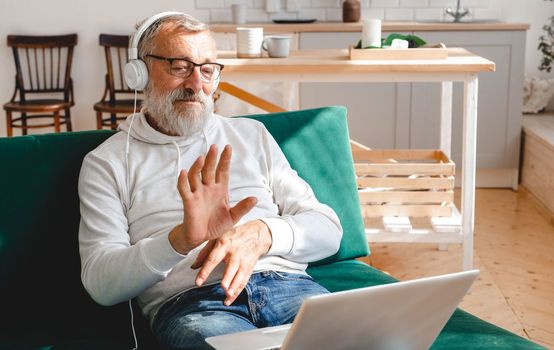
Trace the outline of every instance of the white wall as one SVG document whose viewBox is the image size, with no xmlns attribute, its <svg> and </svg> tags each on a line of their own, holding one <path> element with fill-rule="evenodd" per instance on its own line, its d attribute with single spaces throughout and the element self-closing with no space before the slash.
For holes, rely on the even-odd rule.
<svg viewBox="0 0 554 350">
<path fill-rule="evenodd" d="M 187 12 L 204 21 L 230 20 L 229 3 L 243 1 L 248 5 L 250 17 L 260 20 L 268 20 L 277 16 L 290 17 L 313 16 L 323 19 L 335 19 L 340 13 L 341 0 L 297 0 L 302 10 L 296 14 L 284 13 L 267 16 L 264 11 L 264 0 L 161 0 L 153 1 L 105 0 L 84 1 L 80 0 L 0 0 L 0 103 L 8 102 L 13 92 L 15 71 L 11 52 L 5 44 L 5 39 L 8 34 L 22 34 L 49 35 L 75 33 L 79 35 L 79 42 L 75 50 L 73 71 L 76 105 L 72 110 L 74 126 L 76 130 L 95 129 L 95 115 L 91 106 L 100 99 L 103 89 L 103 76 L 105 69 L 103 52 L 98 44 L 98 34 L 103 33 L 128 34 L 137 21 L 157 12 L 168 10 L 175 10 Z M 471 7 L 481 18 L 489 16 L 503 16 L 506 21 L 531 23 L 531 29 L 528 34 L 526 55 L 527 59 L 526 70 L 527 74 L 538 74 L 537 67 L 539 60 L 539 55 L 536 49 L 538 37 L 547 17 L 554 14 L 554 2 L 538 0 L 462 0 L 462 4 Z M 363 15 L 379 15 L 388 17 L 396 12 L 409 13 L 415 18 L 429 8 L 436 9 L 454 4 L 456 0 L 362 0 Z M 5 114 L 0 110 L 0 136 L 5 136 Z"/>
<path fill-rule="evenodd" d="M 510 22 L 522 22 L 530 24 L 530 28 L 527 33 L 526 52 L 526 64 L 525 71 L 527 75 L 539 76 L 545 78 L 554 78 L 554 71 L 550 73 L 540 72 L 537 67 L 540 65 L 541 56 L 537 48 L 539 41 L 539 36 L 543 34 L 542 27 L 546 24 L 549 17 L 554 15 L 554 1 L 534 0 L 491 0 L 491 6 L 496 7 L 501 9 L 504 20 Z"/>
<path fill-rule="evenodd" d="M 78 33 L 78 44 L 75 49 L 72 76 L 73 76 L 76 105 L 71 109 L 74 129 L 79 130 L 93 129 L 96 127 L 95 114 L 92 107 L 101 97 L 104 87 L 105 61 L 103 51 L 98 44 L 98 35 L 102 33 L 127 34 L 132 31 L 136 22 L 152 14 L 165 10 L 175 10 L 187 12 L 204 21 L 209 21 L 209 10 L 195 10 L 194 0 L 159 0 L 155 1 L 105 0 L 84 1 L 80 0 L 0 0 L 0 103 L 6 103 L 11 97 L 13 92 L 15 71 L 12 52 L 6 45 L 6 35 L 13 34 L 53 35 L 72 33 Z M 0 119 L 0 136 L 5 136 L 5 114 L 2 109 Z M 19 136 L 19 129 L 14 133 Z"/>
</svg>

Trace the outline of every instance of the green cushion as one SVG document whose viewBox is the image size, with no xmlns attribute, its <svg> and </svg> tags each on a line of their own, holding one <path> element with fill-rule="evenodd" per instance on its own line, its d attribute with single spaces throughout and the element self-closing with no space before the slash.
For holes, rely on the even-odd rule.
<svg viewBox="0 0 554 350">
<path fill-rule="evenodd" d="M 24 338 L 17 341 L 0 340 L 0 350 L 101 350 L 112 350 L 131 349 L 135 345 L 123 340 L 117 341 L 113 341 L 109 339 L 99 339 L 98 335 L 94 337 L 89 335 L 87 338 L 80 339 L 67 335 L 67 339 L 62 341 L 57 342 L 50 344 L 43 344 L 38 345 L 34 343 L 27 338 Z M 156 349 L 156 347 L 145 347 L 141 346 L 140 349 Z"/>
<path fill-rule="evenodd" d="M 535 350 L 545 350 L 545 348 L 505 330 L 482 320 L 468 313 L 458 309 L 452 316 L 431 348 L 432 350 L 451 349 L 466 350 L 464 349 L 487 350 L 491 349 L 500 350 L 519 350 L 524 349 Z"/>
<path fill-rule="evenodd" d="M 80 261 L 78 249 L 79 202 L 77 191 L 78 176 L 83 156 L 112 134 L 108 132 L 81 132 L 10 138 L 0 138 L 0 163 L 2 167 L 0 174 L 1 191 L 0 200 L 0 292 L 3 302 L 0 320 L 0 339 L 25 339 L 26 344 L 35 344 L 39 347 L 58 343 L 70 335 L 87 337 L 103 332 L 128 338 L 129 317 L 126 305 L 114 308 L 108 317 L 102 317 L 106 309 L 93 302 L 81 285 L 80 276 Z"/>
<path fill-rule="evenodd" d="M 328 205 L 335 210 L 340 219 L 344 232 L 339 252 L 332 257 L 322 260 L 314 265 L 369 255 L 361 213 L 349 140 L 349 136 L 346 118 L 346 108 L 337 106 L 315 109 L 249 116 L 264 123 L 279 145 L 293 168 L 297 171 L 299 175 L 311 185 L 319 201 Z"/>
<path fill-rule="evenodd" d="M 397 280 L 370 266 L 362 262 L 355 260 L 347 260 L 319 266 L 315 266 L 308 268 L 307 272 L 322 285 L 330 291 L 333 292 L 357 288 L 396 282 Z"/>
</svg>

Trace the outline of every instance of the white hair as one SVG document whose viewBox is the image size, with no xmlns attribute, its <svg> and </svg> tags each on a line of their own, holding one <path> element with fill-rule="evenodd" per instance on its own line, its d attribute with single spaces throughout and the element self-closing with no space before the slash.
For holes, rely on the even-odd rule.
<svg viewBox="0 0 554 350">
<path fill-rule="evenodd" d="M 138 44 L 138 57 L 141 58 L 148 54 L 153 54 L 156 48 L 154 39 L 164 25 L 168 23 L 172 23 L 179 29 L 181 29 L 188 33 L 197 33 L 210 30 L 209 29 L 208 25 L 187 14 L 184 13 L 180 15 L 178 14 L 161 18 L 150 25 L 142 35 Z M 136 26 L 137 31 L 146 19 L 139 22 Z M 131 35 L 132 39 L 136 32 Z"/>
</svg>

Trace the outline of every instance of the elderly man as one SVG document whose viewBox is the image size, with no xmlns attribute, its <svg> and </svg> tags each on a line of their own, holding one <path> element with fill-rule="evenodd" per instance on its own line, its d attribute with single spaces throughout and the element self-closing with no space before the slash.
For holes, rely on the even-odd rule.
<svg viewBox="0 0 554 350">
<path fill-rule="evenodd" d="M 209 336 L 292 322 L 303 299 L 308 296 L 328 292 L 305 273 L 307 263 L 332 255 L 338 250 L 342 230 L 337 216 L 329 207 L 318 202 L 309 186 L 291 168 L 274 140 L 261 123 L 247 119 L 224 118 L 213 113 L 213 95 L 223 66 L 217 63 L 215 42 L 206 25 L 185 14 L 161 16 L 144 30 L 138 45 L 138 55 L 149 71 L 142 112 L 130 116 L 117 133 L 85 157 L 82 167 L 79 184 L 82 217 L 79 234 L 83 284 L 94 300 L 103 305 L 112 305 L 136 297 L 161 345 L 173 349 L 210 347 L 203 340 Z"/>
</svg>

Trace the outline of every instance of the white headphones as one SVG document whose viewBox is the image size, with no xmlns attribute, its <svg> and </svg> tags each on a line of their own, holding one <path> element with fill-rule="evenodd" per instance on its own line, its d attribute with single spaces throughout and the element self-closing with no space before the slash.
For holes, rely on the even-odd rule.
<svg viewBox="0 0 554 350">
<path fill-rule="evenodd" d="M 151 17 L 144 21 L 144 23 L 137 29 L 130 42 L 128 50 L 129 62 L 126 63 L 124 70 L 125 83 L 133 90 L 143 90 L 146 86 L 148 82 L 148 69 L 145 62 L 138 57 L 138 45 L 141 38 L 145 31 L 153 24 L 160 19 L 171 16 L 185 16 L 185 14 L 181 12 L 162 12 Z M 211 93 L 214 93 L 219 83 L 219 76 L 218 79 L 214 80 Z"/>
</svg>

